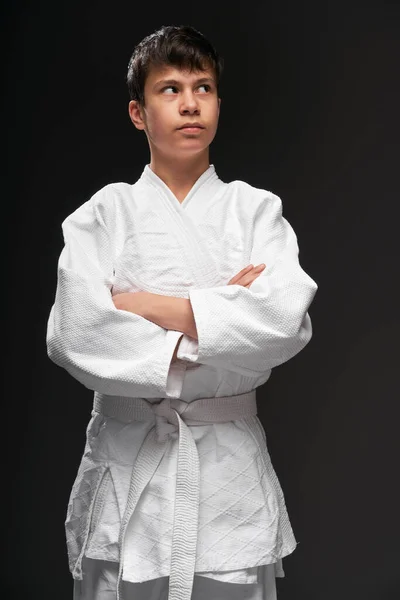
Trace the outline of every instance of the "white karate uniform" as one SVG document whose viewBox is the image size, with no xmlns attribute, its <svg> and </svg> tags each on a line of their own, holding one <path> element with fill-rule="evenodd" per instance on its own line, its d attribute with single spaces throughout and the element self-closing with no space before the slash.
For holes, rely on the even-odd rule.
<svg viewBox="0 0 400 600">
<path fill-rule="evenodd" d="M 226 184 L 218 178 L 213 164 L 200 176 L 182 203 L 147 164 L 139 180 L 134 185 L 120 182 L 106 185 L 62 222 L 65 245 L 59 258 L 57 292 L 48 320 L 47 343 L 49 357 L 94 393 L 93 415 L 87 429 L 87 442 L 68 505 L 66 527 L 70 570 L 80 586 L 90 559 L 118 563 L 117 595 L 124 586 L 169 577 L 169 600 L 187 600 L 198 586 L 198 578 L 234 584 L 262 584 L 273 565 L 275 576 L 284 577 L 282 559 L 296 548 L 283 494 L 268 452 L 265 433 L 256 414 L 255 389 L 269 379 L 272 368 L 287 361 L 303 349 L 313 336 L 308 310 L 318 286 L 299 265 L 297 237 L 283 214 L 279 196 L 237 180 Z M 136 314 L 114 308 L 112 294 L 142 291 L 190 299 L 199 340 L 163 328 Z M 249 263 L 267 266 L 248 289 L 239 285 L 228 285 L 228 281 Z M 180 336 L 177 363 L 170 363 Z"/>
</svg>

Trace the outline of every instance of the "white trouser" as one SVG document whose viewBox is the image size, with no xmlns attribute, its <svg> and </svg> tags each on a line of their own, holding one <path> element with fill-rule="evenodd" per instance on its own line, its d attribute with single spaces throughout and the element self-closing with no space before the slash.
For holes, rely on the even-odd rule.
<svg viewBox="0 0 400 600">
<path fill-rule="evenodd" d="M 277 600 L 274 564 L 259 566 L 258 583 L 254 584 L 247 584 L 227 583 L 195 574 L 191 600 Z M 95 560 L 84 557 L 82 563 L 83 577 L 81 581 L 74 580 L 74 591 L 73 600 L 115 600 L 117 587 L 119 564 L 107 561 Z M 141 583 L 131 583 L 122 581 L 121 600 L 168 600 L 168 576 Z"/>
</svg>

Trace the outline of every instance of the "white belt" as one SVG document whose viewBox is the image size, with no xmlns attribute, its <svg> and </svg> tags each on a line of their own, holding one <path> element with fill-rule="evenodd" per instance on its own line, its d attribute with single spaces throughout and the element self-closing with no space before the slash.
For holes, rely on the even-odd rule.
<svg viewBox="0 0 400 600">
<path fill-rule="evenodd" d="M 143 491 L 153 476 L 165 452 L 169 434 L 178 430 L 179 446 L 171 557 L 168 600 L 190 600 L 194 579 L 197 545 L 200 487 L 200 477 L 199 458 L 196 444 L 188 425 L 200 425 L 206 423 L 226 422 L 257 415 L 256 394 L 254 389 L 250 392 L 236 396 L 206 398 L 188 402 L 177 399 L 166 398 L 157 403 L 152 403 L 143 398 L 116 397 L 95 393 L 93 410 L 104 415 L 126 422 L 155 420 L 154 426 L 150 429 L 139 451 L 136 462 L 132 471 L 126 507 L 121 523 L 119 540 L 120 558 L 116 600 L 120 600 L 120 590 L 124 565 L 125 547 L 125 535 L 128 524 Z"/>
</svg>

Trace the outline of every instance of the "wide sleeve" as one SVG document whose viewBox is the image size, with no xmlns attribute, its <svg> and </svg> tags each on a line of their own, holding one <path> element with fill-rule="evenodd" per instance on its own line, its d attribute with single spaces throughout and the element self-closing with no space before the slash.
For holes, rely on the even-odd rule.
<svg viewBox="0 0 400 600">
<path fill-rule="evenodd" d="M 300 352 L 312 338 L 312 326 L 308 310 L 318 288 L 316 282 L 301 268 L 298 257 L 299 251 L 296 234 L 287 220 L 282 216 L 282 199 L 269 191 L 255 212 L 251 256 L 248 264 L 257 265 L 263 263 L 267 266 L 248 289 L 239 285 L 228 285 L 204 289 L 189 289 L 189 296 L 198 333 L 198 340 L 194 340 L 185 334 L 180 343 L 177 358 L 188 361 L 213 365 L 245 375 L 258 377 L 267 371 L 287 361 Z"/>
<path fill-rule="evenodd" d="M 113 192 L 110 184 L 97 192 L 62 223 L 64 246 L 58 261 L 57 282 L 55 300 L 48 319 L 46 340 L 48 356 L 56 364 L 64 369 L 87 388 L 106 394 L 135 397 L 164 397 L 166 393 L 170 365 L 177 341 L 182 336 L 182 332 L 167 330 L 138 315 L 115 308 L 112 299 L 112 290 L 114 274 L 115 235 L 113 215 Z"/>
</svg>

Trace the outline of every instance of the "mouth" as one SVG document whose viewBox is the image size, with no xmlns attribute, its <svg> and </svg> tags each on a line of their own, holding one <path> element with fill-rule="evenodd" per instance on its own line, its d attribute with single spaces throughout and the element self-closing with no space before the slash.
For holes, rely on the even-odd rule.
<svg viewBox="0 0 400 600">
<path fill-rule="evenodd" d="M 179 130 L 188 133 L 197 133 L 203 130 L 205 128 L 203 128 L 195 126 L 193 127 L 185 127 L 179 128 Z"/>
</svg>

